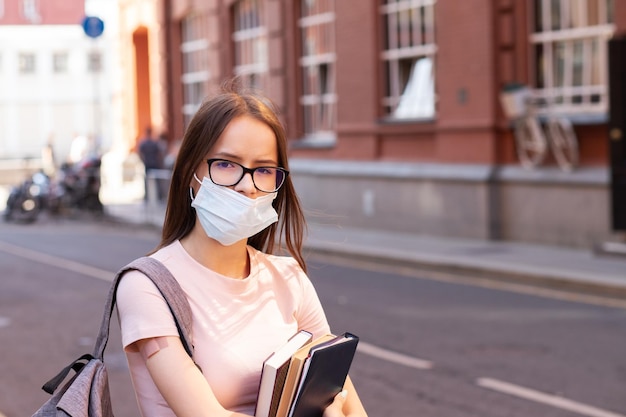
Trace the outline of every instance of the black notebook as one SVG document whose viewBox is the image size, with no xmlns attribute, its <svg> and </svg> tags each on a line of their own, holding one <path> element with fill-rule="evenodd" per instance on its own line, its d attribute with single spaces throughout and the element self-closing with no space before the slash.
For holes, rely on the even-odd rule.
<svg viewBox="0 0 626 417">
<path fill-rule="evenodd" d="M 294 396 L 288 417 L 321 417 L 324 409 L 331 403 L 336 395 L 342 390 L 355 353 L 359 338 L 352 334 L 346 333 L 313 348 L 304 363 L 300 380 Z"/>
</svg>

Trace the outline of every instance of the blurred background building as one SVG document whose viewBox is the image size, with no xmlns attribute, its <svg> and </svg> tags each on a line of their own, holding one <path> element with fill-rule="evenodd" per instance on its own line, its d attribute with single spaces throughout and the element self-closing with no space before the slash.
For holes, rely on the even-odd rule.
<svg viewBox="0 0 626 417">
<path fill-rule="evenodd" d="M 626 157 L 611 155 L 624 147 L 612 124 L 624 110 L 611 108 L 609 43 L 626 33 L 626 1 L 607 0 L 118 0 L 118 27 L 111 41 L 117 55 L 105 56 L 105 65 L 115 65 L 110 95 L 104 101 L 112 125 L 102 133 L 103 142 L 111 144 L 115 164 L 124 164 L 147 126 L 164 136 L 173 149 L 202 99 L 233 74 L 242 77 L 248 85 L 265 90 L 280 108 L 289 135 L 292 173 L 306 210 L 323 215 L 313 220 L 358 227 L 462 238 L 497 239 L 585 247 L 604 240 L 622 239 L 626 221 L 626 203 L 615 206 L 616 195 L 626 195 L 626 176 L 615 177 Z M 579 147 L 579 164 L 571 173 L 559 169 L 552 156 L 533 170 L 521 167 L 516 152 L 513 126 L 499 102 L 503 88 L 513 83 L 528 85 L 536 100 L 539 120 L 550 114 L 565 117 L 573 124 Z M 17 72 L 15 44 L 1 38 L 0 75 Z M 10 119 L 3 86 L 0 90 L 0 126 Z M 5 21 L 10 3 L 48 5 L 44 0 L 3 0 Z M 82 108 L 83 131 L 92 125 L 88 95 Z M 32 141 L 41 143 L 52 129 L 37 126 Z M 7 153 L 10 146 L 3 138 L 0 152 Z M 615 185 L 622 180 L 622 194 L 615 193 Z M 84 41 L 83 58 L 92 43 Z M 50 45 L 50 67 L 56 49 Z M 626 90 L 613 94 L 614 99 L 626 95 Z M 44 113 L 40 120 L 57 119 Z M 3 135 L 14 131 L 0 127 Z"/>
<path fill-rule="evenodd" d="M 115 76 L 115 19 L 117 12 L 114 0 L 69 0 L 61 2 L 53 2 L 37 0 L 1 0 L 0 8 L 0 158 L 40 158 L 42 148 L 51 143 L 57 159 L 64 160 L 70 156 L 70 147 L 74 139 L 85 142 L 91 152 L 110 147 L 112 138 L 119 134 L 115 129 L 115 107 L 111 105 L 116 93 L 113 80 Z M 87 13 L 95 13 L 107 22 L 106 31 L 98 39 L 86 36 L 81 24 Z"/>
</svg>

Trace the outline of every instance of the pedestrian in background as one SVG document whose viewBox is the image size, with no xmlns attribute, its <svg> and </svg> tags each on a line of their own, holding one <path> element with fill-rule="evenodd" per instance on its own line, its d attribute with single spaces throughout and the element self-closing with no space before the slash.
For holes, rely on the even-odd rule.
<svg viewBox="0 0 626 417">
<path fill-rule="evenodd" d="M 54 135 L 50 134 L 44 146 L 41 151 L 42 169 L 45 174 L 51 179 L 56 173 L 57 167 L 57 162 L 54 147 Z"/>
<path fill-rule="evenodd" d="M 179 282 L 191 305 L 195 365 L 184 349 L 170 311 L 156 288 L 148 278 L 138 271 L 132 271 L 122 280 L 117 293 L 118 306 L 123 342 L 140 410 L 144 417 L 191 416 L 235 417 L 254 415 L 263 361 L 299 330 L 309 330 L 315 338 L 330 333 L 330 327 L 313 285 L 306 274 L 305 262 L 301 252 L 305 221 L 294 187 L 288 175 L 287 146 L 284 129 L 267 98 L 228 84 L 222 93 L 203 103 L 188 126 L 174 166 L 161 242 L 152 256 L 165 264 Z M 325 411 L 324 417 L 368 416 L 349 377 L 343 391 Z M 290 256 L 279 256 L 272 253 L 283 244 Z"/>
<path fill-rule="evenodd" d="M 146 127 L 145 130 L 144 136 L 140 141 L 138 151 L 140 158 L 144 165 L 145 170 L 144 191 L 145 189 L 144 200 L 148 200 L 150 187 L 149 188 L 150 174 L 155 170 L 162 169 L 164 156 L 159 138 L 153 135 L 151 127 Z M 158 183 L 155 183 L 155 187 L 157 194 L 157 199 L 162 200 L 162 194 Z"/>
</svg>

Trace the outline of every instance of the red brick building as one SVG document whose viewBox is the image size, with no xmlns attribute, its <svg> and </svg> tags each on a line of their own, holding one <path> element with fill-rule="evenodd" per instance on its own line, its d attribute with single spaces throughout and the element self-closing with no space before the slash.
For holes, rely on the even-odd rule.
<svg viewBox="0 0 626 417">
<path fill-rule="evenodd" d="M 84 4 L 84 0 L 69 0 L 61 2 L 55 2 L 36 0 L 2 0 L 0 3 L 0 25 L 66 25 L 77 24 L 81 22 L 85 15 Z"/>
<path fill-rule="evenodd" d="M 306 209 L 325 213 L 341 225 L 466 238 L 499 239 L 582 246 L 621 236 L 613 229 L 610 192 L 608 40 L 626 31 L 626 3 L 608 0 L 517 1 L 504 0 L 158 0 L 158 49 L 165 52 L 159 64 L 163 95 L 162 122 L 171 139 L 180 138 L 199 102 L 225 79 L 238 74 L 251 85 L 265 90 L 282 110 L 291 145 L 291 169 Z M 551 154 L 533 170 L 520 167 L 512 124 L 503 111 L 499 93 L 512 82 L 530 86 L 540 120 L 550 113 L 571 121 L 579 143 L 579 164 L 571 173 L 560 170 Z"/>
</svg>

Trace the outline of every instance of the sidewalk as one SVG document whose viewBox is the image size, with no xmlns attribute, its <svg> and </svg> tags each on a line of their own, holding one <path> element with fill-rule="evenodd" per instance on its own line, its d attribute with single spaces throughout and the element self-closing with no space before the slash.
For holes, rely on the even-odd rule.
<svg viewBox="0 0 626 417">
<path fill-rule="evenodd" d="M 545 286 L 552 288 L 571 289 L 589 294 L 604 295 L 626 299 L 626 252 L 623 245 L 615 244 L 614 255 L 603 254 L 590 250 L 518 243 L 432 237 L 382 231 L 365 230 L 309 223 L 309 235 L 305 243 L 306 248 L 318 253 L 352 259 L 358 259 L 443 272 L 461 273 L 467 275 Z M 109 215 L 122 221 L 160 227 L 163 221 L 164 205 L 156 203 L 145 204 L 141 201 L 136 203 L 106 205 L 106 210 Z"/>
</svg>

